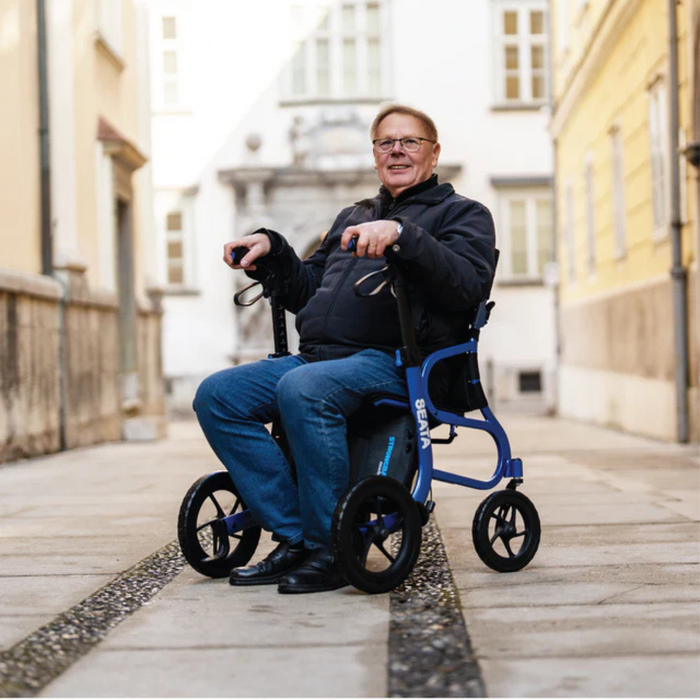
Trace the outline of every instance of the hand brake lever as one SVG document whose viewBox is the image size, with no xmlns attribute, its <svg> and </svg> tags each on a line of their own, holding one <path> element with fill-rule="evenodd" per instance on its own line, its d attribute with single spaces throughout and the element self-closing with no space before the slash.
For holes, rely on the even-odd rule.
<svg viewBox="0 0 700 700">
<path fill-rule="evenodd" d="M 245 307 L 251 306 L 264 296 L 264 289 L 261 282 L 256 281 L 237 292 L 234 296 L 234 304 L 238 306 Z M 243 301 L 242 296 L 251 289 L 258 285 L 261 286 L 262 291 L 255 297 L 248 301 Z"/>
<path fill-rule="evenodd" d="M 376 295 L 390 282 L 385 276 L 381 283 L 370 292 L 366 293 L 362 293 L 362 285 L 368 280 L 377 275 L 383 275 L 389 272 L 389 267 L 388 265 L 383 268 L 372 272 L 364 276 L 357 281 L 354 286 L 354 291 L 357 296 L 365 298 Z"/>
</svg>

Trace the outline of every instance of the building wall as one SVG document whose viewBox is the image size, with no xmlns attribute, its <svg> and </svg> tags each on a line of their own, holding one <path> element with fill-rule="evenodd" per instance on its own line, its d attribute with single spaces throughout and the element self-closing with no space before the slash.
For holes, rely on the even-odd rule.
<svg viewBox="0 0 700 700">
<path fill-rule="evenodd" d="M 404 101 L 427 111 L 438 124 L 442 149 L 441 162 L 458 192 L 485 203 L 492 211 L 500 232 L 499 195 L 491 179 L 505 176 L 550 177 L 552 172 L 552 148 L 546 131 L 547 111 L 495 109 L 493 60 L 494 4 L 485 0 L 468 3 L 437 0 L 426 13 L 425 4 L 414 0 L 386 1 L 382 28 L 388 80 L 380 100 L 285 100 L 284 83 L 293 49 L 290 18 L 293 5 L 315 5 L 279 0 L 245 5 L 211 1 L 206 12 L 179 0 L 150 1 L 151 21 L 154 179 L 156 190 L 156 226 L 160 235 L 160 281 L 165 285 L 164 366 L 173 405 L 189 412 L 194 390 L 203 377 L 260 348 L 260 341 L 245 349 L 244 318 L 251 310 L 235 311 L 231 301 L 243 275 L 231 272 L 220 260 L 224 243 L 261 225 L 270 225 L 288 237 L 301 254 L 332 224 L 335 212 L 357 198 L 356 190 L 325 185 L 309 190 L 274 188 L 265 190 L 264 208 L 252 216 L 230 183 L 221 179 L 220 172 L 244 168 L 293 169 L 297 155 L 289 135 L 297 116 L 308 129 L 325 119 L 342 124 L 345 143 L 360 143 L 358 152 L 328 153 L 312 166 L 328 170 L 373 171 L 368 128 L 382 100 Z M 520 368 L 543 370 L 548 388 L 538 408 L 553 409 L 556 346 L 553 323 L 553 290 L 540 283 L 534 286 L 495 286 L 493 296 L 498 306 L 483 337 L 482 362 L 490 361 L 502 384 L 501 398 L 515 400 L 519 393 L 510 389 Z M 162 17 L 176 17 L 182 102 L 172 110 L 159 103 Z M 167 284 L 166 215 L 171 208 L 180 208 L 192 223 L 185 234 L 186 280 L 179 287 Z M 415 49 L 417 44 L 440 37 L 440 60 Z M 362 180 L 363 196 L 372 196 L 380 184 L 377 178 Z M 250 135 L 260 136 L 260 146 L 251 150 L 245 145 Z M 530 321 L 524 335 L 519 320 Z M 295 198 L 284 211 L 283 198 Z M 349 124 L 362 124 L 355 132 Z"/>
<path fill-rule="evenodd" d="M 673 303 L 670 279 L 671 257 L 670 225 L 654 232 L 648 89 L 659 78 L 665 81 L 668 101 L 668 38 L 666 4 L 663 0 L 629 0 L 623 3 L 590 2 L 588 31 L 570 31 L 569 57 L 564 54 L 555 76 L 557 108 L 551 129 L 556 140 L 557 203 L 561 278 L 560 295 L 561 360 L 559 402 L 562 414 L 661 438 L 674 440 L 676 432 Z M 618 126 L 622 139 L 626 248 L 623 255 L 616 253 L 613 205 L 613 164 L 609 130 Z M 683 169 L 683 264 L 695 271 L 697 251 L 695 232 L 697 210 L 693 207 L 692 174 Z M 697 323 L 696 284 L 692 276 L 689 285 L 691 344 L 691 405 L 697 404 Z M 588 207 L 583 163 L 592 162 L 595 242 L 595 267 L 588 266 Z M 691 135 L 687 61 L 680 71 L 680 126 L 686 135 Z M 687 31 L 679 12 L 679 56 L 685 56 Z M 570 272 L 568 226 L 573 226 L 574 275 Z M 553 26 L 559 28 L 555 15 Z"/>
<path fill-rule="evenodd" d="M 60 446 L 60 389 L 59 334 L 57 308 L 61 293 L 60 286 L 54 281 L 42 276 L 0 269 L 0 397 L 0 463 L 9 460 L 58 450 Z"/>
<path fill-rule="evenodd" d="M 0 212 L 0 462 L 125 437 L 141 438 L 162 435 L 165 427 L 160 342 L 161 309 L 158 294 L 152 287 L 155 254 L 150 245 L 152 229 L 150 174 L 131 176 L 145 162 L 143 152 L 149 144 L 150 117 L 145 40 L 136 16 L 144 11 L 135 0 L 65 0 L 46 3 L 47 14 L 52 216 L 54 275 L 41 276 L 36 2 L 3 0 L 0 6 L 0 75 L 7 100 L 0 140 L 3 150 L 0 177 L 5 194 Z M 117 195 L 128 203 L 117 231 L 115 208 Z M 102 122 L 109 124 L 108 135 L 98 129 Z"/>
<path fill-rule="evenodd" d="M 101 116 L 123 136 L 143 149 L 144 133 L 139 121 L 139 101 L 147 98 L 141 91 L 139 84 L 139 53 L 137 43 L 137 16 L 134 1 L 119 0 L 121 11 L 121 40 L 118 45 L 107 48 L 95 38 L 100 22 L 97 3 L 92 0 L 73 0 L 74 53 L 77 59 L 74 63 L 74 112 L 77 179 L 76 185 L 78 244 L 81 255 L 87 267 L 86 275 L 91 286 L 114 289 L 114 278 L 108 274 L 100 263 L 102 246 L 107 244 L 100 235 L 98 206 L 100 202 L 99 181 L 95 176 L 97 122 Z M 140 294 L 144 292 L 141 255 L 143 244 L 139 228 L 135 226 L 136 274 Z M 136 177 L 134 181 L 137 200 L 141 184 Z"/>
<path fill-rule="evenodd" d="M 41 273 L 41 261 L 39 204 L 40 192 L 36 169 L 26 165 L 38 163 L 39 155 L 37 134 L 38 126 L 38 107 L 36 37 L 36 3 L 19 0 L 1 0 L 0 5 L 0 26 L 2 30 L 0 41 L 0 70 L 4 99 L 2 126 L 0 130 L 0 151 L 3 155 L 0 170 L 0 184 L 3 192 L 0 210 L 0 266 L 28 272 Z"/>
</svg>

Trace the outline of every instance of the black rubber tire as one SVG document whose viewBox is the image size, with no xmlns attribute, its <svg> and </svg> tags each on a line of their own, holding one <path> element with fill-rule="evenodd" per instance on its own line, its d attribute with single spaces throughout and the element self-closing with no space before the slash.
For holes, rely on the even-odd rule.
<svg viewBox="0 0 700 700">
<path fill-rule="evenodd" d="M 486 565 L 498 572 L 514 572 L 522 569 L 532 560 L 539 546 L 541 529 L 538 513 L 531 501 L 523 494 L 510 488 L 492 493 L 479 505 L 474 517 L 472 529 L 472 537 L 477 554 Z M 512 546 L 513 540 L 523 538 L 517 551 Z M 495 548 L 496 540 L 500 540 L 501 554 Z M 523 530 L 516 531 L 519 525 Z"/>
<path fill-rule="evenodd" d="M 392 590 L 402 583 L 410 574 L 420 553 L 422 530 L 421 518 L 417 505 L 404 485 L 399 481 L 387 476 L 368 476 L 353 484 L 339 501 L 334 513 L 331 532 L 333 550 L 341 572 L 350 584 L 367 593 L 384 593 Z M 380 571 L 367 568 L 367 560 L 373 546 L 386 558 L 389 565 Z M 401 542 L 396 553 L 388 553 L 383 544 L 392 534 L 401 533 Z M 388 530 L 383 527 L 384 516 L 397 513 L 397 522 Z M 359 529 L 376 520 L 365 537 Z"/>
<path fill-rule="evenodd" d="M 217 527 L 219 520 L 213 519 L 204 524 L 198 522 L 203 505 L 209 500 L 214 505 L 220 516 L 224 513 L 214 494 L 218 492 L 227 492 L 235 496 L 235 503 L 230 512 L 225 512 L 226 516 L 247 509 L 227 471 L 220 471 L 202 477 L 191 486 L 184 498 L 179 512 L 178 523 L 178 538 L 181 550 L 186 560 L 195 570 L 204 575 L 213 578 L 227 577 L 233 568 L 246 565 L 256 550 L 261 534 L 261 528 L 257 525 L 245 529 L 230 537 L 224 528 Z M 203 546 L 199 533 L 207 528 L 211 528 L 212 544 Z M 209 545 L 209 551 L 204 547 Z"/>
</svg>

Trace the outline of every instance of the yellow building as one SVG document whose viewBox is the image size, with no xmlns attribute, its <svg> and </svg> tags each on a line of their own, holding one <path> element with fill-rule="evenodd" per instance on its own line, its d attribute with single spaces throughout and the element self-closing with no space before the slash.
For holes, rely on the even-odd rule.
<svg viewBox="0 0 700 700">
<path fill-rule="evenodd" d="M 104 440 L 160 434 L 163 424 L 162 373 L 160 367 L 160 311 L 157 298 L 148 296 L 148 277 L 154 261 L 150 172 L 147 163 L 150 118 L 145 11 L 138 0 L 0 0 L 0 77 L 3 87 L 3 127 L 0 131 L 2 200 L 0 215 L 0 461 Z"/>
<path fill-rule="evenodd" d="M 668 440 L 699 440 L 698 351 L 699 343 L 698 300 L 698 172 L 688 145 L 700 141 L 700 26 L 697 0 L 684 0 L 676 5 L 677 51 L 673 51 L 669 28 L 668 0 L 552 0 L 553 115 L 551 129 L 556 151 L 557 244 L 560 274 L 559 299 L 560 350 L 559 409 L 562 415 Z M 674 100 L 677 104 L 678 151 L 672 157 Z M 674 210 L 680 213 L 679 225 L 674 228 Z M 677 57 L 677 81 L 674 77 L 674 52 Z M 687 363 L 681 348 L 687 348 Z"/>
</svg>

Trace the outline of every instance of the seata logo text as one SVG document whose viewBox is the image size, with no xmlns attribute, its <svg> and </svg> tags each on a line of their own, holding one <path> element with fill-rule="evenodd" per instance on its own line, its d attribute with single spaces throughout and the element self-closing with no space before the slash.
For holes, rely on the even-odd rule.
<svg viewBox="0 0 700 700">
<path fill-rule="evenodd" d="M 417 411 L 418 425 L 421 441 L 421 446 L 423 450 L 430 446 L 431 442 L 429 430 L 429 426 L 427 412 L 425 408 L 425 399 L 419 399 L 415 401 L 415 407 Z"/>
</svg>

